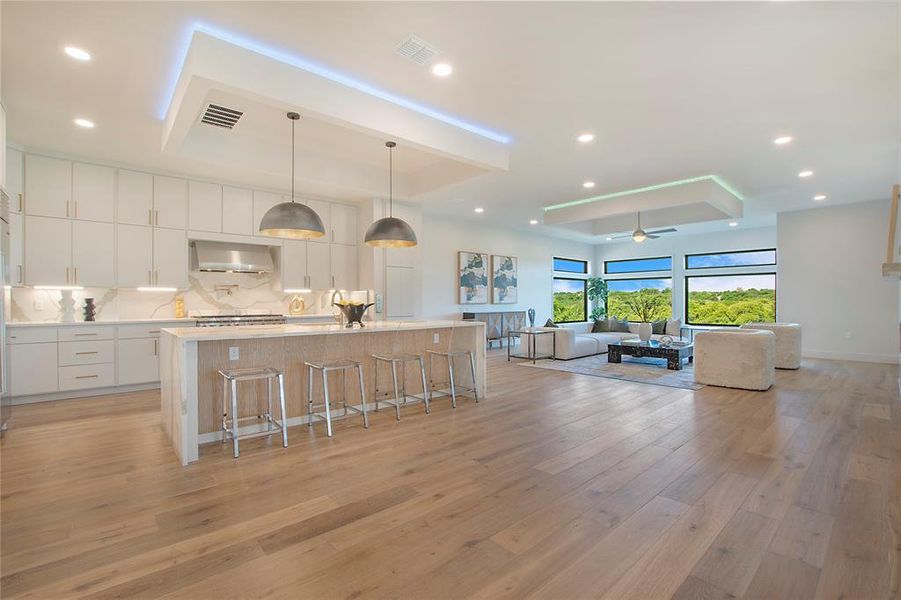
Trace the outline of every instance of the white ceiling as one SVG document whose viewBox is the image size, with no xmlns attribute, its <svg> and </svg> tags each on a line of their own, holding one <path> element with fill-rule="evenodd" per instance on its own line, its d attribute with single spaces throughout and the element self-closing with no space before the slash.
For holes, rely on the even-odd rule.
<svg viewBox="0 0 901 600">
<path fill-rule="evenodd" d="M 601 3 L 509 2 L 485 3 L 117 2 L 99 3 L 15 2 L 2 2 L 2 96 L 7 109 L 10 140 L 25 147 L 284 190 L 287 176 L 252 169 L 224 168 L 196 159 L 162 154 L 163 111 L 192 25 L 203 23 L 306 58 L 334 70 L 467 121 L 510 136 L 510 168 L 412 198 L 425 204 L 427 210 L 526 228 L 529 218 L 541 219 L 543 205 L 708 174 L 719 175 L 746 198 L 743 226 L 771 221 L 773 212 L 813 207 L 812 195 L 823 192 L 832 204 L 885 198 L 898 177 L 899 99 L 898 3 Z M 412 33 L 435 46 L 456 71 L 444 80 L 395 53 L 395 46 Z M 61 53 L 64 45 L 80 46 L 95 55 L 91 62 L 79 63 Z M 321 186 L 300 192 L 354 199 L 354 194 Z M 97 128 L 85 131 L 70 124 L 77 115 L 96 121 Z M 587 130 L 597 135 L 593 144 L 577 144 L 574 136 Z M 794 143 L 778 148 L 770 142 L 780 134 L 794 135 Z M 796 174 L 807 167 L 817 172 L 811 179 L 799 179 Z M 597 182 L 590 194 L 580 186 L 585 179 Z"/>
</svg>

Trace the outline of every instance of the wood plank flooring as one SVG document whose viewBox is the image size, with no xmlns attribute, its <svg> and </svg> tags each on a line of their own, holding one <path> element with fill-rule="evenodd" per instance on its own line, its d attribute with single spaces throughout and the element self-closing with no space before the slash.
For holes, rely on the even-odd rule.
<svg viewBox="0 0 901 600">
<path fill-rule="evenodd" d="M 777 372 L 776 386 L 764 394 L 710 387 L 695 391 L 644 385 L 520 366 L 496 352 L 489 355 L 489 397 L 478 405 L 465 398 L 454 411 L 446 398 L 435 401 L 430 416 L 412 404 L 398 423 L 387 409 L 375 415 L 367 432 L 355 417 L 337 426 L 334 438 L 303 426 L 290 429 L 288 450 L 263 439 L 242 442 L 240 460 L 231 459 L 230 445 L 204 445 L 199 463 L 181 468 L 160 432 L 158 391 L 14 407 L 11 429 L 0 449 L 0 592 L 3 598 L 359 598 L 464 599 L 532 598 L 677 599 L 758 598 L 866 600 L 901 597 L 901 413 L 897 366 L 810 360 L 797 372 Z"/>
</svg>

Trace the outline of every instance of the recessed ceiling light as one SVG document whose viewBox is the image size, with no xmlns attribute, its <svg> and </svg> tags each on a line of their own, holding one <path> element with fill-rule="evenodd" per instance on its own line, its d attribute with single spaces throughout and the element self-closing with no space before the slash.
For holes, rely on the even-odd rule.
<svg viewBox="0 0 901 600">
<path fill-rule="evenodd" d="M 445 77 L 450 75 L 454 71 L 451 65 L 447 63 L 438 63 L 432 66 L 432 73 L 439 77 Z"/>
<path fill-rule="evenodd" d="M 804 170 L 800 172 L 799 171 L 798 176 L 802 178 L 806 178 L 811 176 L 815 173 L 811 170 Z"/>
<path fill-rule="evenodd" d="M 77 118 L 72 121 L 77 125 L 84 128 L 92 128 L 96 125 L 91 121 L 87 119 L 81 118 Z"/>
<path fill-rule="evenodd" d="M 777 145 L 783 145 L 788 144 L 794 140 L 791 136 L 779 136 L 773 140 L 773 143 Z"/>
<path fill-rule="evenodd" d="M 577 141 L 581 143 L 588 143 L 594 140 L 595 138 L 594 134 L 590 133 L 584 133 L 577 136 Z"/>
<path fill-rule="evenodd" d="M 64 52 L 69 56 L 77 60 L 83 61 L 87 61 L 91 59 L 91 54 L 86 51 L 76 47 L 70 46 L 64 47 Z"/>
<path fill-rule="evenodd" d="M 474 209 L 474 212 L 478 213 L 482 213 L 484 212 L 484 208 L 480 207 L 478 207 Z"/>
<path fill-rule="evenodd" d="M 613 238 L 609 236 L 607 237 L 606 238 L 607 241 L 611 241 Z"/>
<path fill-rule="evenodd" d="M 734 221 L 728 223 L 729 227 L 737 227 L 738 223 Z"/>
<path fill-rule="evenodd" d="M 821 201 L 826 199 L 828 197 L 824 194 L 818 194 L 813 197 L 813 200 L 817 201 Z"/>
<path fill-rule="evenodd" d="M 595 186 L 595 182 L 591 181 L 587 181 L 582 184 L 584 188 L 592 188 Z"/>
<path fill-rule="evenodd" d="M 536 219 L 531 219 L 529 222 L 530 225 L 536 225 L 538 224 L 538 220 Z"/>
</svg>

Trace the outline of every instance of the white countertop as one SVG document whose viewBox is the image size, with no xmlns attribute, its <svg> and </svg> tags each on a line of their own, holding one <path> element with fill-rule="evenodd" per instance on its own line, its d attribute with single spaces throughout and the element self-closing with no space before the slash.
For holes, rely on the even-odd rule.
<svg viewBox="0 0 901 600">
<path fill-rule="evenodd" d="M 82 321 L 70 322 L 48 321 L 20 322 L 10 322 L 5 325 L 9 328 L 26 327 L 58 327 L 81 326 L 123 325 L 138 324 L 182 323 L 191 328 L 196 321 L 193 317 L 179 319 L 171 317 L 166 318 L 124 319 L 101 320 L 88 322 Z M 299 321 L 309 320 L 313 321 L 334 320 L 334 316 L 330 314 L 312 314 L 308 315 L 290 315 L 286 317 L 289 323 Z"/>
<path fill-rule="evenodd" d="M 391 332 L 456 327 L 475 327 L 484 326 L 483 322 L 476 321 L 428 320 L 412 321 L 381 321 L 367 322 L 365 328 L 357 327 L 349 328 L 336 324 L 276 325 L 266 325 L 223 327 L 164 328 L 163 332 L 172 335 L 182 341 L 196 341 L 226 339 L 250 339 L 332 334 L 354 334 L 372 332 Z"/>
</svg>

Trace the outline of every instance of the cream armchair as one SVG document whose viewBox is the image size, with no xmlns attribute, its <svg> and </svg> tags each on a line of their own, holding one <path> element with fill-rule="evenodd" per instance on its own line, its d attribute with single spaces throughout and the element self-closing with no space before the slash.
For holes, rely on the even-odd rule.
<svg viewBox="0 0 901 600">
<path fill-rule="evenodd" d="M 765 390 L 772 386 L 774 379 L 776 335 L 771 331 L 746 328 L 744 329 L 723 329 L 698 332 L 694 338 L 694 362 L 695 382 L 703 384 L 752 390 Z"/>
<path fill-rule="evenodd" d="M 741 325 L 742 329 L 770 330 L 776 335 L 775 348 L 775 369 L 799 369 L 801 362 L 801 325 L 794 323 L 749 323 Z"/>
</svg>

